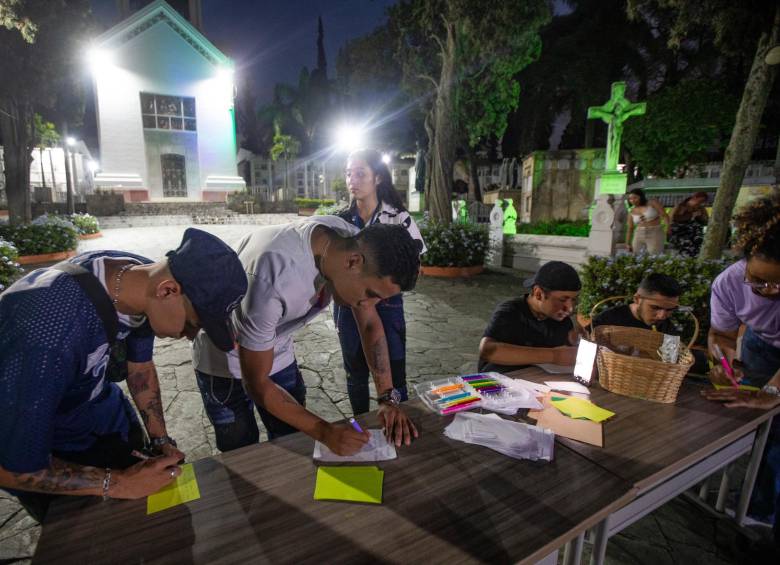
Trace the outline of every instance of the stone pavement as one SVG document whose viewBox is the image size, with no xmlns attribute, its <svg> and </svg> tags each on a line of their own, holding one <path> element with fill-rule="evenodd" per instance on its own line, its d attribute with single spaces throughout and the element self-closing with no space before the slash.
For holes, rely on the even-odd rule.
<svg viewBox="0 0 780 565">
<path fill-rule="evenodd" d="M 478 341 L 496 303 L 519 294 L 522 278 L 519 273 L 486 273 L 469 280 L 441 280 L 423 276 L 414 292 L 405 294 L 405 309 L 407 320 L 407 372 L 411 384 L 440 377 L 476 370 Z M 715 520 L 680 497 L 638 522 L 610 541 L 606 563 L 615 564 L 644 563 L 656 565 L 680 563 L 726 564 L 743 562 L 744 556 L 734 550 L 736 531 L 726 522 Z M 159 339 L 155 352 L 169 432 L 191 461 L 217 453 L 213 432 L 205 413 L 192 370 L 189 342 Z M 351 416 L 337 337 L 330 313 L 323 313 L 297 334 L 295 341 L 298 361 L 308 388 L 307 407 L 330 422 Z M 82 242 L 79 249 L 124 249 L 156 259 L 177 245 L 186 226 L 106 230 L 104 238 Z M 0 490 L 0 562 L 25 562 L 33 555 L 40 529 L 9 495 Z M 251 226 L 200 226 L 234 245 Z M 269 216 L 269 222 L 289 219 L 282 216 Z"/>
</svg>

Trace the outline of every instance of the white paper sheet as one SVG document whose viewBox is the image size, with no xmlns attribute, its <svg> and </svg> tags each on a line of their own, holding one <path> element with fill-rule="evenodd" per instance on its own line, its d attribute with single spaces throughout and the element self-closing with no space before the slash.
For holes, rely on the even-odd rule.
<svg viewBox="0 0 780 565">
<path fill-rule="evenodd" d="M 581 384 L 573 382 L 567 381 L 545 381 L 545 384 L 549 386 L 553 390 L 563 391 L 567 392 L 580 393 L 584 394 L 589 395 L 589 389 L 585 386 Z"/>
<path fill-rule="evenodd" d="M 313 455 L 314 459 L 329 462 L 371 462 L 395 459 L 397 456 L 396 450 L 394 445 L 387 442 L 382 430 L 378 429 L 372 429 L 368 431 L 371 437 L 368 443 L 358 452 L 352 455 L 346 456 L 342 456 L 335 454 L 325 445 L 316 440 Z"/>
</svg>

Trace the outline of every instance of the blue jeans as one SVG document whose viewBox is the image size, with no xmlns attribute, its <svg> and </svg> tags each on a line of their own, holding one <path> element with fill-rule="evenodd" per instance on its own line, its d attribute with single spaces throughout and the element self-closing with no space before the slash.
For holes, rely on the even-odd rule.
<svg viewBox="0 0 780 565">
<path fill-rule="evenodd" d="M 760 466 L 749 509 L 750 516 L 765 522 L 773 523 L 776 542 L 780 544 L 780 482 L 780 417 L 775 417 L 772 423 Z M 763 386 L 780 368 L 780 350 L 762 340 L 748 327 L 743 336 L 740 357 L 747 377 L 742 382 L 755 386 Z"/>
<path fill-rule="evenodd" d="M 368 413 L 370 405 L 369 384 L 370 371 L 364 353 L 356 322 L 351 308 L 334 305 L 334 318 L 338 331 L 344 367 L 347 377 L 347 390 L 353 414 Z M 399 391 L 403 401 L 408 400 L 405 360 L 406 331 L 402 296 L 398 295 L 378 303 L 376 308 L 382 322 L 388 346 L 393 387 Z"/>
<path fill-rule="evenodd" d="M 299 431 L 276 417 L 259 405 L 255 405 L 245 390 L 241 380 L 232 378 L 219 377 L 196 371 L 196 378 L 208 417 L 214 427 L 218 449 L 222 452 L 229 451 L 259 442 L 259 432 L 252 408 L 256 408 L 271 440 Z M 306 389 L 302 376 L 295 360 L 291 365 L 270 376 L 271 380 L 284 389 L 305 407 Z"/>
<path fill-rule="evenodd" d="M 748 326 L 742 338 L 740 357 L 746 376 L 742 382 L 749 385 L 761 387 L 766 384 L 780 367 L 780 349 L 764 341 L 755 334 Z"/>
</svg>

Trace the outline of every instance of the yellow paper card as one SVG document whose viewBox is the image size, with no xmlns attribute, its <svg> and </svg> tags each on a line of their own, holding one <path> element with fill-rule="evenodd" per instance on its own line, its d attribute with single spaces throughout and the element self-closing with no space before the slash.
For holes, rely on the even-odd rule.
<svg viewBox="0 0 780 565">
<path fill-rule="evenodd" d="M 192 464 L 185 464 L 181 466 L 182 473 L 174 481 L 157 492 L 147 497 L 147 515 L 187 502 L 199 499 L 200 495 L 199 489 L 193 466 Z"/>
<path fill-rule="evenodd" d="M 613 416 L 614 412 L 609 411 L 594 404 L 588 400 L 576 397 L 552 397 L 551 401 L 553 406 L 566 415 L 572 418 L 582 418 L 597 422 L 601 422 Z"/>
<path fill-rule="evenodd" d="M 375 466 L 343 466 L 337 467 L 319 466 L 317 472 L 316 484 L 314 494 L 314 500 L 338 500 L 381 504 L 384 472 Z"/>
<path fill-rule="evenodd" d="M 752 391 L 756 392 L 762 390 L 758 387 L 747 385 L 739 385 L 738 390 L 748 391 Z M 713 385 L 717 390 L 726 389 L 734 389 L 733 385 L 713 384 Z"/>
</svg>

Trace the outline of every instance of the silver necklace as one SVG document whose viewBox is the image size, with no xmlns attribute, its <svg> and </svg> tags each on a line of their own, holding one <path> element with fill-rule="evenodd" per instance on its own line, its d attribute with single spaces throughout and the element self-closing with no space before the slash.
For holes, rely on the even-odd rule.
<svg viewBox="0 0 780 565">
<path fill-rule="evenodd" d="M 119 302 L 119 292 L 122 278 L 125 272 L 131 269 L 136 264 L 128 263 L 120 268 L 115 277 L 115 283 L 112 301 L 112 304 L 115 305 Z"/>
</svg>

